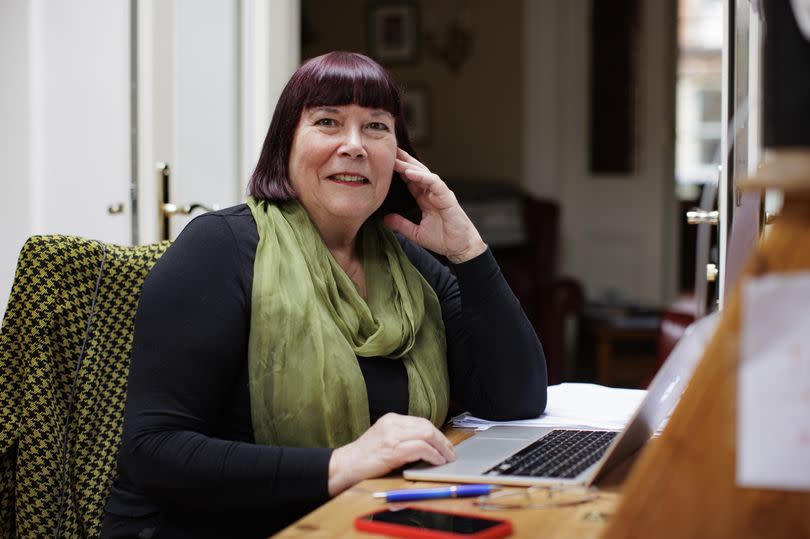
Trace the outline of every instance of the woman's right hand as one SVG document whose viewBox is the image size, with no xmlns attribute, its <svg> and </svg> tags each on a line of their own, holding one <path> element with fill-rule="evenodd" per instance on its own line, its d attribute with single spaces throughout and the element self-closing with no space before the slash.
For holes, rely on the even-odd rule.
<svg viewBox="0 0 810 539">
<path fill-rule="evenodd" d="M 333 451 L 329 465 L 328 491 L 332 497 L 365 479 L 379 477 L 408 463 L 423 460 L 434 465 L 441 465 L 455 460 L 455 451 L 451 442 L 429 421 L 423 418 L 390 413 L 383 416 L 358 439 Z"/>
</svg>

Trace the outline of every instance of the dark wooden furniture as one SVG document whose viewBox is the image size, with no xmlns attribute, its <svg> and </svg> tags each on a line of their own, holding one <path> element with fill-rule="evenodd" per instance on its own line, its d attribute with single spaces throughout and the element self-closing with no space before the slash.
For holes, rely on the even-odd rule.
<svg viewBox="0 0 810 539">
<path fill-rule="evenodd" d="M 536 197 L 508 184 L 479 181 L 450 181 L 450 186 L 492 250 L 508 283 L 523 307 L 543 346 L 547 360 L 549 384 L 559 383 L 563 378 L 566 359 L 569 355 L 566 345 L 566 322 L 574 319 L 584 306 L 585 299 L 583 289 L 579 282 L 559 275 L 557 270 L 560 209 L 556 201 Z"/>
</svg>

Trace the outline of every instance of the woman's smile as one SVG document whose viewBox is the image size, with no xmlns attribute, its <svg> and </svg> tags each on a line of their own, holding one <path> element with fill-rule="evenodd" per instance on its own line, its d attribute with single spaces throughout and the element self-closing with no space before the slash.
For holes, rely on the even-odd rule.
<svg viewBox="0 0 810 539">
<path fill-rule="evenodd" d="M 370 183 L 366 177 L 358 175 L 350 174 L 336 174 L 328 177 L 328 179 L 335 182 L 340 184 L 344 184 L 350 186 L 359 186 Z"/>
</svg>

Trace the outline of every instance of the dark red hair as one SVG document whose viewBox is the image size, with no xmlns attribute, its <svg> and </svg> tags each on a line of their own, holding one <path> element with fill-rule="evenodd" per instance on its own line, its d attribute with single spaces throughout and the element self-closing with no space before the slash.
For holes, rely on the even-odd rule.
<svg viewBox="0 0 810 539">
<path fill-rule="evenodd" d="M 249 194 L 260 200 L 284 201 L 298 198 L 287 173 L 293 139 L 302 111 L 311 107 L 355 104 L 364 107 L 384 110 L 392 114 L 395 120 L 395 133 L 398 146 L 415 157 L 401 113 L 399 92 L 392 78 L 378 63 L 362 54 L 338 51 L 328 53 L 309 60 L 296 70 L 281 93 L 265 138 L 259 159 L 248 185 Z M 382 215 L 395 212 L 415 220 L 417 207 L 416 203 L 398 174 L 394 173 L 388 195 L 376 215 Z"/>
</svg>

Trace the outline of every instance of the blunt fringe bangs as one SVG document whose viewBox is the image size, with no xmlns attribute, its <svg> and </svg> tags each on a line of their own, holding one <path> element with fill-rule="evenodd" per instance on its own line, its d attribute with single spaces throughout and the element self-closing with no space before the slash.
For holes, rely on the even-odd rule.
<svg viewBox="0 0 810 539">
<path fill-rule="evenodd" d="M 395 130 L 398 146 L 416 157 L 401 115 L 399 91 L 389 74 L 373 60 L 361 54 L 348 52 L 331 52 L 308 60 L 294 73 L 281 93 L 268 130 L 257 165 L 248 184 L 248 191 L 254 198 L 262 200 L 283 201 L 298 198 L 288 177 L 288 164 L 293 139 L 302 111 L 307 108 L 319 106 L 336 106 L 352 104 L 385 110 L 395 117 Z M 377 213 L 383 214 L 393 212 L 402 213 L 413 220 L 416 203 L 403 183 L 395 172 L 388 196 Z"/>
</svg>

